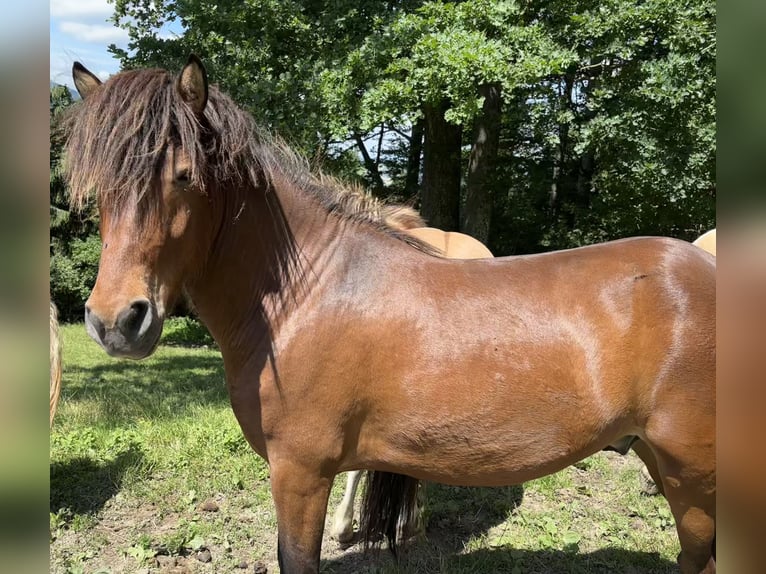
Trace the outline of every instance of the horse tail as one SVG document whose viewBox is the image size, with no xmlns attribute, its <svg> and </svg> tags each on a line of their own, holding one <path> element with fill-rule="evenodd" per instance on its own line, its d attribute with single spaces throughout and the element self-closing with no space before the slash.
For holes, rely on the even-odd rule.
<svg viewBox="0 0 766 574">
<path fill-rule="evenodd" d="M 407 534 L 401 530 L 413 522 L 417 508 L 417 503 L 419 480 L 405 475 L 379 471 L 367 471 L 367 484 L 363 499 L 361 511 L 361 524 L 360 528 L 365 548 L 369 548 L 385 536 L 392 554 L 397 555 L 397 541 L 399 534 Z"/>
<path fill-rule="evenodd" d="M 51 300 L 50 305 L 50 395 L 50 425 L 52 425 L 55 414 L 60 392 L 61 380 L 61 348 L 59 334 L 59 326 L 57 318 L 57 308 Z"/>
</svg>

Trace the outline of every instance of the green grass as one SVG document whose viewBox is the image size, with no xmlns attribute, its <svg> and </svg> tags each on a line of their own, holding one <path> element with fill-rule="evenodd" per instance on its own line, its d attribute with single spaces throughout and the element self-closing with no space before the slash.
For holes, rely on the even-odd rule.
<svg viewBox="0 0 766 574">
<path fill-rule="evenodd" d="M 61 398 L 50 440 L 50 505 L 53 566 L 55 571 L 77 571 L 77 563 L 98 561 L 99 555 L 114 542 L 108 537 L 87 545 L 91 551 L 83 555 L 81 542 L 104 530 L 98 527 L 118 521 L 125 525 L 122 541 L 126 562 L 119 571 L 129 571 L 145 561 L 137 548 L 155 546 L 176 553 L 197 536 L 211 536 L 221 528 L 225 512 L 201 514 L 195 510 L 198 503 L 209 498 L 239 496 L 251 503 L 270 503 L 267 464 L 250 450 L 232 414 L 226 391 L 220 354 L 210 347 L 179 348 L 179 325 L 186 330 L 186 321 L 174 320 L 168 327 L 162 341 L 172 340 L 174 347 L 162 343 L 153 356 L 143 362 L 110 359 L 88 338 L 82 325 L 62 325 L 63 375 Z M 161 532 L 152 533 L 151 522 L 166 523 Z M 135 515 L 146 515 L 146 520 L 135 520 Z"/>
<path fill-rule="evenodd" d="M 87 337 L 82 325 L 62 326 L 64 369 L 61 398 L 50 441 L 51 572 L 61 573 L 118 573 L 150 568 L 152 572 L 170 571 L 174 564 L 201 572 L 230 572 L 244 560 L 251 572 L 254 561 L 262 561 L 271 573 L 276 572 L 276 521 L 270 495 L 268 466 L 249 449 L 229 407 L 220 355 L 202 328 L 190 321 L 175 319 L 167 324 L 163 342 L 153 356 L 142 362 L 110 359 Z M 665 499 L 641 496 L 638 486 L 639 461 L 632 455 L 623 459 L 614 453 L 600 453 L 575 466 L 521 486 L 491 489 L 427 485 L 427 536 L 414 542 L 397 563 L 386 552 L 363 554 L 358 544 L 342 550 L 334 541 L 324 540 L 322 571 L 329 573 L 531 573 L 674 572 L 678 543 Z M 338 479 L 330 501 L 330 514 L 339 500 L 344 481 Z M 206 565 L 194 559 L 197 551 L 209 548 L 214 559 Z M 212 500 L 219 506 L 216 512 L 199 510 L 200 502 Z"/>
</svg>

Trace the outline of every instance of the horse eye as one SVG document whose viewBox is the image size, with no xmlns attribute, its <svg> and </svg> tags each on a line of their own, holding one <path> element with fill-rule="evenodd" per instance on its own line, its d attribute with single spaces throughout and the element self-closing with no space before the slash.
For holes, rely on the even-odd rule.
<svg viewBox="0 0 766 574">
<path fill-rule="evenodd" d="M 188 170 L 185 169 L 178 172 L 175 176 L 175 182 L 182 185 L 188 185 L 190 181 L 190 176 Z"/>
</svg>

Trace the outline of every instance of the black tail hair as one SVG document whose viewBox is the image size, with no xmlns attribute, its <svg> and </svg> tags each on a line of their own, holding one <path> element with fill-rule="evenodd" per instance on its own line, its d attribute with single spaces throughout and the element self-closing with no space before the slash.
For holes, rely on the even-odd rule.
<svg viewBox="0 0 766 574">
<path fill-rule="evenodd" d="M 385 535 L 392 553 L 396 557 L 398 546 L 397 541 L 400 528 L 413 523 L 417 507 L 417 500 L 419 480 L 405 475 L 379 471 L 367 471 L 367 484 L 363 499 L 361 511 L 361 534 L 363 538 L 365 549 L 377 544 Z"/>
</svg>

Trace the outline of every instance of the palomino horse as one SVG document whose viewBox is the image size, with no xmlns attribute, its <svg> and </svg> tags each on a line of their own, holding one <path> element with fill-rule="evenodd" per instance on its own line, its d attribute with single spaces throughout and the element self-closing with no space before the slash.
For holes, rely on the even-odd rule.
<svg viewBox="0 0 766 574">
<path fill-rule="evenodd" d="M 402 224 L 399 220 L 384 217 L 384 222 L 393 228 L 402 230 L 436 248 L 443 257 L 458 259 L 473 259 L 490 258 L 494 256 L 487 247 L 479 241 L 471 236 L 457 232 L 450 232 L 428 227 L 421 227 L 408 228 L 409 224 L 418 222 L 411 218 Z M 345 489 L 341 502 L 335 512 L 331 529 L 331 535 L 341 542 L 349 542 L 354 536 L 353 526 L 354 500 L 362 475 L 362 471 L 352 471 L 347 474 L 347 480 Z M 403 530 L 414 530 L 414 526 L 403 525 Z"/>
<path fill-rule="evenodd" d="M 338 472 L 371 469 L 362 523 L 370 537 L 384 532 L 395 550 L 397 522 L 410 509 L 418 479 L 471 487 L 518 484 L 559 470 L 609 445 L 636 442 L 655 479 L 661 481 L 675 519 L 681 547 L 679 562 L 683 573 L 714 571 L 716 467 L 715 450 L 715 258 L 686 242 L 665 238 L 635 238 L 538 255 L 472 260 L 441 259 L 419 240 L 347 210 L 342 196 L 310 173 L 304 161 L 256 130 L 252 118 L 208 82 L 201 62 L 193 55 L 178 76 L 158 69 L 122 71 L 103 84 L 78 63 L 72 72 L 82 99 L 66 118 L 68 175 L 73 204 L 81 205 L 95 194 L 100 215 L 101 257 L 96 283 L 86 305 L 86 329 L 109 355 L 142 359 L 156 350 L 167 311 L 184 290 L 221 348 L 232 408 L 251 447 L 268 461 L 278 525 L 278 559 L 282 573 L 317 573 L 329 491 Z"/>
<path fill-rule="evenodd" d="M 693 244 L 701 248 L 715 256 L 716 254 L 716 229 L 714 228 L 710 230 L 703 234 L 694 241 Z"/>
<path fill-rule="evenodd" d="M 493 256 L 489 249 L 476 239 L 468 235 L 462 233 L 445 231 L 439 229 L 427 227 L 420 227 L 406 230 L 406 233 L 421 240 L 437 249 L 440 255 L 448 258 L 461 259 L 472 259 L 491 258 Z"/>
<path fill-rule="evenodd" d="M 61 348 L 59 334 L 59 326 L 57 316 L 57 308 L 51 300 L 50 305 L 50 330 L 49 334 L 50 338 L 50 387 L 50 426 L 52 426 L 60 394 L 61 378 Z"/>
</svg>

